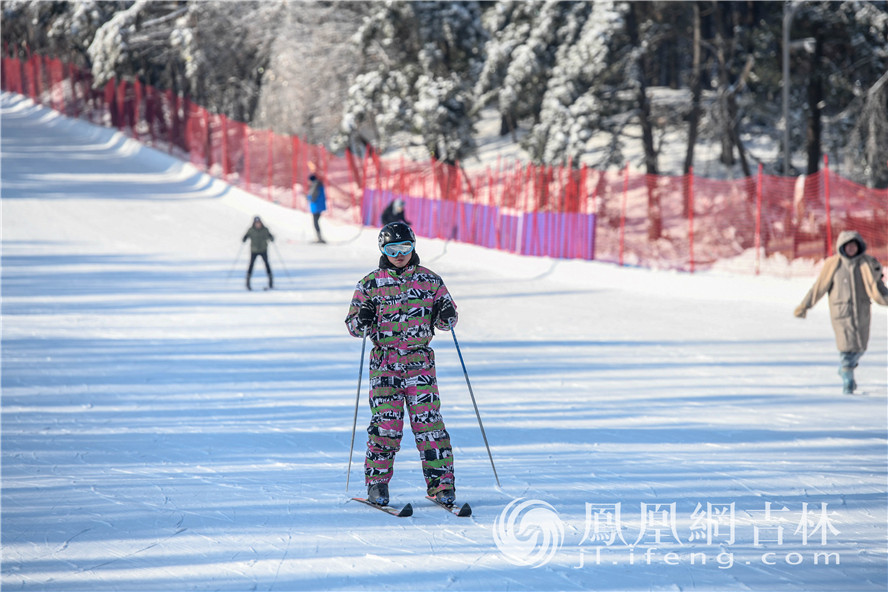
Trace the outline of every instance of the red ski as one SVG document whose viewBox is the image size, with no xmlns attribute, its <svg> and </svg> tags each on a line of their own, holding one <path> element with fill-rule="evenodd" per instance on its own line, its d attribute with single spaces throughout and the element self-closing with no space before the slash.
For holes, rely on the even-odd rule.
<svg viewBox="0 0 888 592">
<path fill-rule="evenodd" d="M 379 505 L 371 502 L 365 498 L 353 497 L 352 500 L 360 502 L 366 505 L 382 511 L 393 516 L 400 517 L 410 517 L 413 513 L 413 509 L 410 503 L 406 504 L 403 508 L 398 508 L 388 505 Z"/>
<path fill-rule="evenodd" d="M 463 506 L 448 505 L 441 502 L 434 497 L 430 496 L 426 496 L 427 499 L 433 502 L 437 505 L 447 510 L 454 515 L 461 517 L 468 517 L 472 515 L 472 511 L 468 503 L 461 504 Z"/>
</svg>

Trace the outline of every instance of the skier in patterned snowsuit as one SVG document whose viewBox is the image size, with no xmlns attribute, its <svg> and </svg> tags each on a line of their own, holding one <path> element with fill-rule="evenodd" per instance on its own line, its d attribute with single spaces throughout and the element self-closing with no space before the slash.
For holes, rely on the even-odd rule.
<svg viewBox="0 0 888 592">
<path fill-rule="evenodd" d="M 422 266 L 415 250 L 415 237 L 409 226 L 402 222 L 395 222 L 382 227 L 378 242 L 382 253 L 378 268 L 358 282 L 345 322 L 349 333 L 356 337 L 363 337 L 365 329 L 373 345 L 370 357 L 370 403 L 372 415 L 368 431 L 369 436 L 365 461 L 365 482 L 368 487 L 368 500 L 381 505 L 388 504 L 388 484 L 392 477 L 395 453 L 400 449 L 405 405 L 420 456 L 428 494 L 447 504 L 453 504 L 455 496 L 452 449 L 440 410 L 433 350 L 429 346 L 435 329 L 448 330 L 457 323 L 456 307 L 440 276 Z"/>
</svg>

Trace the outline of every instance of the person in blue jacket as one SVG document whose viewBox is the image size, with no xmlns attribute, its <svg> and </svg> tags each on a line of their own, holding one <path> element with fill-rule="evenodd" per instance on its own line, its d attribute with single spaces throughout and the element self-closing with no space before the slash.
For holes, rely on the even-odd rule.
<svg viewBox="0 0 888 592">
<path fill-rule="evenodd" d="M 326 210 L 326 198 L 325 189 L 323 183 L 314 173 L 309 176 L 310 185 L 308 191 L 308 198 L 310 206 L 310 210 L 313 216 L 313 222 L 317 237 L 317 243 L 323 243 L 327 242 L 322 237 L 319 222 L 322 212 Z"/>
</svg>

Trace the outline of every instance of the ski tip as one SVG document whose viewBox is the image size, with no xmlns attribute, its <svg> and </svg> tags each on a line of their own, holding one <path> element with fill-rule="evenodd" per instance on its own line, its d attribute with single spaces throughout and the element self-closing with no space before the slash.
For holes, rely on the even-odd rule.
<svg viewBox="0 0 888 592">
<path fill-rule="evenodd" d="M 460 507 L 455 504 L 451 505 L 447 505 L 442 503 L 432 496 L 426 496 L 426 499 L 435 503 L 436 504 L 449 511 L 453 514 L 460 517 L 467 517 L 472 515 L 472 510 L 468 503 L 463 503 Z"/>
<path fill-rule="evenodd" d="M 407 503 L 401 510 L 398 514 L 398 517 L 408 517 L 413 515 L 413 509 L 411 504 Z"/>
</svg>

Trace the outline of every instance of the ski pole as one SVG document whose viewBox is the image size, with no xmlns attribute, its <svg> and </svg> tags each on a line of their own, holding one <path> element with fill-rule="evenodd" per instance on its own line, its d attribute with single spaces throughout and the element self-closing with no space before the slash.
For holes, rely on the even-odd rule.
<svg viewBox="0 0 888 592">
<path fill-rule="evenodd" d="M 237 255 L 227 276 L 226 280 L 229 280 L 236 266 L 244 247 L 246 243 L 242 241 L 241 245 L 238 251 Z"/>
<path fill-rule="evenodd" d="M 496 481 L 498 487 L 501 487 L 496 470 L 488 442 L 473 391 L 462 355 L 458 343 L 453 327 L 451 324 L 450 329 L 458 355 L 462 367 L 477 418 L 478 418 L 480 430 L 486 447 Z"/>
<path fill-rule="evenodd" d="M 273 240 L 271 243 L 274 247 L 276 253 L 281 262 L 281 264 L 288 278 L 291 278 L 291 276 L 288 269 L 287 268 L 276 244 Z"/>
<path fill-rule="evenodd" d="M 361 384 L 363 372 L 363 364 L 367 335 L 367 329 L 364 328 L 362 344 L 361 357 L 359 369 L 359 375 L 356 399 L 352 434 L 351 439 L 349 459 L 346 488 L 346 492 L 348 492 L 353 452 L 358 412 L 361 390 Z"/>
</svg>

